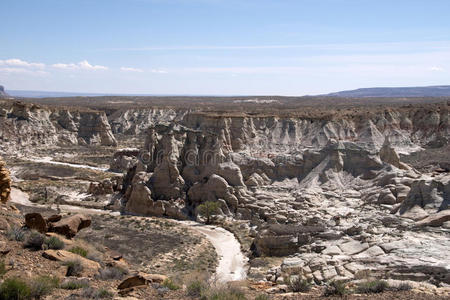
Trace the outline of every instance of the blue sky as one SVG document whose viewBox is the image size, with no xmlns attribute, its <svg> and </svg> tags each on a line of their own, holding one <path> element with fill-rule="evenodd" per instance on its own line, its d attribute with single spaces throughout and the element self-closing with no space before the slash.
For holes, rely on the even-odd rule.
<svg viewBox="0 0 450 300">
<path fill-rule="evenodd" d="M 222 95 L 295 95 L 316 94 L 362 87 L 385 86 L 413 86 L 450 84 L 450 1 L 383 0 L 114 0 L 0 0 L 0 83 L 9 89 L 81 92 Z"/>
</svg>

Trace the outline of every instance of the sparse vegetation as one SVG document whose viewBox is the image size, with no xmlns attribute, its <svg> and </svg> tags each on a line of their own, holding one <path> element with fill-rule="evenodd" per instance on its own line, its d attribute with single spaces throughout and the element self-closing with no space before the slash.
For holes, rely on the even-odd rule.
<svg viewBox="0 0 450 300">
<path fill-rule="evenodd" d="M 199 280 L 195 280 L 187 286 L 187 295 L 193 297 L 200 297 L 204 292 L 207 288 L 207 284 Z"/>
<path fill-rule="evenodd" d="M 162 284 L 162 286 L 168 288 L 170 290 L 176 290 L 180 289 L 180 286 L 176 285 L 173 281 L 174 280 L 169 279 L 165 279 Z"/>
<path fill-rule="evenodd" d="M 404 282 L 400 283 L 397 287 L 393 288 L 393 290 L 398 291 L 408 291 L 412 289 L 413 287 L 407 282 Z"/>
<path fill-rule="evenodd" d="M 0 278 L 4 276 L 7 272 L 6 264 L 5 263 L 2 259 L 0 262 Z"/>
<path fill-rule="evenodd" d="M 287 281 L 288 285 L 293 292 L 306 292 L 310 290 L 311 289 L 311 285 L 310 281 L 307 280 L 302 278 L 301 276 L 293 276 Z"/>
<path fill-rule="evenodd" d="M 356 287 L 356 292 L 361 293 L 367 294 L 374 293 L 381 293 L 385 291 L 388 287 L 388 285 L 386 281 L 382 280 L 373 280 L 371 281 L 364 281 L 358 284 L 357 289 Z"/>
<path fill-rule="evenodd" d="M 128 271 L 124 269 L 117 267 L 108 267 L 101 269 L 96 277 L 102 280 L 119 280 L 123 278 L 124 276 L 128 274 Z"/>
<path fill-rule="evenodd" d="M 24 247 L 27 248 L 34 250 L 41 250 L 44 243 L 44 236 L 40 233 L 36 231 L 32 230 L 27 236 L 24 243 Z"/>
<path fill-rule="evenodd" d="M 342 281 L 333 281 L 327 285 L 325 289 L 324 294 L 325 297 L 334 296 L 343 296 L 346 294 L 348 294 L 348 291 L 346 287 L 346 283 Z"/>
<path fill-rule="evenodd" d="M 47 249 L 59 250 L 64 248 L 65 246 L 64 242 L 57 237 L 53 236 L 48 238 L 44 241 L 44 244 Z"/>
<path fill-rule="evenodd" d="M 202 299 L 213 300 L 244 300 L 248 299 L 245 296 L 244 292 L 240 289 L 236 287 L 231 287 L 228 286 L 224 287 L 213 287 L 206 291 L 204 295 L 202 295 Z"/>
<path fill-rule="evenodd" d="M 86 257 L 88 255 L 88 251 L 85 249 L 81 247 L 77 246 L 74 247 L 69 250 L 69 251 L 75 254 L 77 254 L 83 257 Z"/>
<path fill-rule="evenodd" d="M 261 294 L 257 296 L 256 295 L 255 300 L 268 300 L 270 299 L 268 295 L 264 294 Z"/>
<path fill-rule="evenodd" d="M 81 296 L 85 299 L 109 299 L 113 298 L 114 294 L 109 291 L 105 289 L 95 289 L 91 287 L 86 287 L 88 288 L 84 288 L 81 294 Z"/>
<path fill-rule="evenodd" d="M 215 215 L 219 212 L 220 207 L 220 203 L 218 202 L 211 201 L 207 201 L 197 207 L 197 209 L 198 213 L 206 218 L 206 224 L 210 224 L 211 220 L 211 217 Z"/>
<path fill-rule="evenodd" d="M 31 292 L 30 288 L 25 281 L 19 278 L 13 277 L 14 278 L 9 278 L 4 281 L 0 286 L 0 300 L 23 300 L 30 299 Z"/>
<path fill-rule="evenodd" d="M 74 260 L 66 262 L 65 261 L 64 265 L 67 266 L 67 271 L 66 276 L 80 276 L 83 270 L 83 266 L 80 260 Z"/>
<path fill-rule="evenodd" d="M 30 284 L 30 296 L 35 299 L 40 299 L 44 296 L 50 294 L 53 290 L 59 286 L 59 280 L 57 277 L 49 276 L 40 276 L 33 279 Z"/>
<path fill-rule="evenodd" d="M 74 290 L 88 287 L 89 286 L 88 283 L 80 280 L 71 280 L 63 283 L 60 287 L 60 288 L 68 290 Z"/>
<path fill-rule="evenodd" d="M 7 231 L 7 238 L 11 241 L 17 241 L 21 242 L 24 241 L 25 237 L 25 231 L 23 228 L 14 226 L 12 228 Z"/>
</svg>

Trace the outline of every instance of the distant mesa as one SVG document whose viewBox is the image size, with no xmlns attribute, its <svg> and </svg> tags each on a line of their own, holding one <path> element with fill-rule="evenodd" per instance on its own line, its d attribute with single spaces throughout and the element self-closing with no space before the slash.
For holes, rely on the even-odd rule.
<svg viewBox="0 0 450 300">
<path fill-rule="evenodd" d="M 445 97 L 450 96 L 450 85 L 446 85 L 444 86 L 438 86 L 416 87 L 386 87 L 366 88 L 362 88 L 353 90 L 349 90 L 332 93 L 323 96 L 344 97 L 354 98 L 359 97 Z"/>
</svg>

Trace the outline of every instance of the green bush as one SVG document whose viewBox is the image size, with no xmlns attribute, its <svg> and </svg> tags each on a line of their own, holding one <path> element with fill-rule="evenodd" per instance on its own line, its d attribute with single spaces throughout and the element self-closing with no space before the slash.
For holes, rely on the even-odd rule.
<svg viewBox="0 0 450 300">
<path fill-rule="evenodd" d="M 88 287 L 88 283 L 86 282 L 75 280 L 70 280 L 68 281 L 67 281 L 62 284 L 61 284 L 60 288 L 68 290 L 74 290 Z"/>
<path fill-rule="evenodd" d="M 295 277 L 288 280 L 288 284 L 290 288 L 293 292 L 306 292 L 310 290 L 311 288 L 311 284 L 308 280 L 304 279 L 303 279 L 299 276 L 295 276 Z"/>
<path fill-rule="evenodd" d="M 33 250 L 41 250 L 44 243 L 44 236 L 38 232 L 36 231 L 31 231 L 27 236 L 25 240 L 24 245 L 25 248 L 29 248 Z"/>
<path fill-rule="evenodd" d="M 381 293 L 387 289 L 388 285 L 386 281 L 380 280 L 374 280 L 372 281 L 366 281 L 359 283 L 356 289 L 357 293 L 363 293 L 367 294 L 372 293 Z"/>
<path fill-rule="evenodd" d="M 180 286 L 176 285 L 171 279 L 165 279 L 162 284 L 162 286 L 167 288 L 171 290 L 176 290 L 180 289 Z"/>
<path fill-rule="evenodd" d="M 83 270 L 83 266 L 80 260 L 70 260 L 72 261 L 65 262 L 64 265 L 67 266 L 67 271 L 66 276 L 80 276 Z"/>
<path fill-rule="evenodd" d="M 324 294 L 325 297 L 338 295 L 336 296 L 342 296 L 348 293 L 348 292 L 346 288 L 346 283 L 342 281 L 333 281 L 328 285 L 327 285 L 325 289 Z"/>
<path fill-rule="evenodd" d="M 7 270 L 5 262 L 2 259 L 0 262 L 0 278 L 7 273 Z"/>
<path fill-rule="evenodd" d="M 64 242 L 57 237 L 53 236 L 48 238 L 47 238 L 44 243 L 44 244 L 47 248 L 48 249 L 59 250 L 64 248 L 65 246 Z"/>
<path fill-rule="evenodd" d="M 30 288 L 27 284 L 26 282 L 21 279 L 17 278 L 7 278 L 0 286 L 0 299 L 3 300 L 25 300 L 30 298 Z"/>
<path fill-rule="evenodd" d="M 88 255 L 88 251 L 85 249 L 81 247 L 78 246 L 71 248 L 69 251 L 75 254 L 77 254 L 83 257 L 86 257 Z"/>
<path fill-rule="evenodd" d="M 261 294 L 257 296 L 256 295 L 255 300 L 268 300 L 270 299 L 268 295 L 264 294 Z"/>
<path fill-rule="evenodd" d="M 44 296 L 50 294 L 53 290 L 59 286 L 59 280 L 57 277 L 47 276 L 40 276 L 33 279 L 32 280 L 30 284 L 30 296 L 35 299 L 39 299 Z"/>
<path fill-rule="evenodd" d="M 13 227 L 7 231 L 7 238 L 12 241 L 17 241 L 21 242 L 24 241 L 25 237 L 25 231 L 23 228 L 14 226 L 15 227 Z"/>
<path fill-rule="evenodd" d="M 207 201 L 197 207 L 197 209 L 198 213 L 206 218 L 206 224 L 210 224 L 211 220 L 211 217 L 219 213 L 220 205 L 221 205 L 219 202 Z"/>
<path fill-rule="evenodd" d="M 200 297 L 207 288 L 207 287 L 205 283 L 199 280 L 195 280 L 187 286 L 187 292 L 188 296 L 195 297 Z"/>
</svg>

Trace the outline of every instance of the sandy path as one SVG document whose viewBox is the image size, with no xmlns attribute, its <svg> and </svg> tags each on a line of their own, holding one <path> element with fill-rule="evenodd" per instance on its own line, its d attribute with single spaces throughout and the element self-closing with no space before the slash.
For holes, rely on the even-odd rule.
<svg viewBox="0 0 450 300">
<path fill-rule="evenodd" d="M 21 190 L 12 187 L 11 192 L 11 197 L 10 202 L 14 204 L 19 204 L 24 206 L 33 207 L 42 207 L 54 209 L 58 208 L 62 211 L 67 212 L 81 213 L 88 214 L 103 214 L 118 215 L 121 213 L 115 212 L 108 210 L 104 210 L 98 209 L 86 208 L 73 205 L 46 205 L 38 204 L 34 203 L 29 200 L 29 195 Z"/>
<path fill-rule="evenodd" d="M 241 280 L 246 278 L 247 262 L 248 260 L 241 250 L 240 245 L 232 233 L 220 227 L 204 225 L 191 221 L 180 221 L 179 223 L 186 225 L 190 228 L 206 236 L 209 241 L 213 244 L 219 257 L 219 263 L 216 272 L 216 281 L 223 282 Z"/>
<path fill-rule="evenodd" d="M 87 165 L 79 164 L 75 164 L 63 162 L 53 161 L 52 157 L 44 157 L 40 158 L 21 158 L 23 159 L 34 162 L 41 163 L 45 163 L 57 165 L 67 166 L 75 168 L 89 169 L 99 171 L 105 172 L 109 172 L 107 168 L 103 168 L 95 167 Z"/>
</svg>

